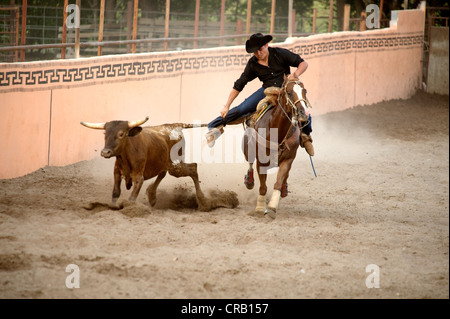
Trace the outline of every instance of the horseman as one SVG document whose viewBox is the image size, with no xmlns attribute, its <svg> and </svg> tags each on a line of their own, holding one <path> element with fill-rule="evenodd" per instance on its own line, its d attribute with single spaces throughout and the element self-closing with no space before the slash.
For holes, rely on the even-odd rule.
<svg viewBox="0 0 450 319">
<path fill-rule="evenodd" d="M 254 55 L 249 59 L 245 68 L 239 79 L 236 80 L 225 105 L 220 112 L 220 116 L 215 119 L 208 124 L 209 131 L 205 134 L 209 146 L 213 147 L 217 138 L 223 133 L 223 127 L 227 124 L 249 115 L 255 112 L 258 104 L 265 96 L 264 90 L 270 87 L 281 87 L 284 79 L 284 75 L 289 75 L 290 78 L 297 78 L 305 72 L 308 67 L 307 62 L 297 54 L 283 48 L 277 47 L 269 47 L 268 43 L 272 40 L 272 36 L 255 33 L 246 42 L 246 51 Z M 263 82 L 262 87 L 255 92 L 239 105 L 230 110 L 230 106 L 248 82 L 253 81 L 256 77 Z M 310 133 L 312 132 L 311 121 L 311 115 L 306 122 L 301 122 L 300 146 L 304 148 L 310 156 L 314 156 L 314 150 Z M 290 72 L 290 66 L 297 68 L 291 76 Z"/>
</svg>

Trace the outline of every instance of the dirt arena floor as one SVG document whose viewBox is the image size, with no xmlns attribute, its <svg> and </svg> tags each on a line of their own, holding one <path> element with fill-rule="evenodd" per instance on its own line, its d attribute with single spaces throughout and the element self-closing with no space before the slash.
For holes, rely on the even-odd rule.
<svg viewBox="0 0 450 319">
<path fill-rule="evenodd" d="M 151 209 L 144 190 L 152 181 L 146 181 L 135 205 L 124 202 L 123 210 L 111 210 L 104 206 L 88 211 L 84 206 L 98 201 L 107 203 L 111 198 L 113 161 L 100 158 L 63 167 L 45 167 L 23 177 L 0 181 L 0 298 L 208 298 L 277 298 L 298 299 L 321 298 L 382 299 L 449 298 L 449 97 L 419 93 L 409 100 L 394 100 L 313 117 L 313 135 L 316 154 L 313 158 L 317 177 L 304 150 L 300 149 L 288 179 L 290 195 L 281 200 L 277 218 L 272 222 L 252 216 L 256 201 L 257 187 L 249 192 L 242 183 L 247 164 L 199 164 L 199 174 L 205 194 L 232 191 L 238 195 L 239 206 L 235 208 L 219 208 L 207 213 L 195 210 L 192 180 L 167 176 L 160 185 L 157 205 Z M 79 267 L 80 288 L 66 288 L 66 278 L 75 274 L 65 268 L 72 263 Z M 122 184 L 122 200 L 130 196 Z M 269 175 L 269 185 L 273 185 L 274 175 Z M 367 288 L 372 285 L 379 282 L 379 288 Z"/>
</svg>

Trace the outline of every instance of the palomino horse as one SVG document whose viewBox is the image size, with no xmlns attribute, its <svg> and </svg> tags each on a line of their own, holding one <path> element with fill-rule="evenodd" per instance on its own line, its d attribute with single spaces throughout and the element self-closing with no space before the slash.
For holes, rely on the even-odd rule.
<svg viewBox="0 0 450 319">
<path fill-rule="evenodd" d="M 283 86 L 278 90 L 277 99 L 271 99 L 277 102 L 262 115 L 257 112 L 254 118 L 253 124 L 247 129 L 243 139 L 243 149 L 246 160 L 249 162 L 249 169 L 245 178 L 245 184 L 248 189 L 252 189 L 254 185 L 253 172 L 253 164 L 255 160 L 260 183 L 259 194 L 255 211 L 259 214 L 263 214 L 273 219 L 275 218 L 280 198 L 287 196 L 287 179 L 298 148 L 300 144 L 300 139 L 301 127 L 299 127 L 299 120 L 304 122 L 308 120 L 309 110 L 310 105 L 306 98 L 306 91 L 303 85 L 298 79 L 285 76 Z M 266 199 L 267 188 L 266 184 L 267 174 L 267 170 L 278 165 L 278 171 L 273 193 L 267 206 Z"/>
</svg>

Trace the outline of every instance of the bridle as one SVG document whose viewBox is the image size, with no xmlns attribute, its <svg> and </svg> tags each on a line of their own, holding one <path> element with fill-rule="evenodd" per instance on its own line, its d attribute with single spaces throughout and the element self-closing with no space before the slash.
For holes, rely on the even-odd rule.
<svg viewBox="0 0 450 319">
<path fill-rule="evenodd" d="M 290 105 L 292 109 L 294 114 L 291 118 L 283 107 L 280 101 L 282 94 L 279 94 L 277 102 L 279 107 L 280 107 L 285 115 L 289 120 L 291 124 L 287 131 L 285 136 L 282 141 L 279 145 L 279 157 L 283 151 L 285 147 L 290 148 L 286 144 L 287 139 L 293 134 L 298 126 L 301 132 L 302 128 L 309 124 L 309 120 L 301 127 L 299 127 L 299 111 L 298 112 L 297 104 L 303 101 L 307 107 L 310 107 L 309 101 L 306 98 L 300 97 L 295 101 L 292 101 L 287 91 L 287 86 L 291 83 L 297 84 L 304 89 L 300 84 L 302 83 L 298 80 L 291 81 L 284 84 L 282 88 L 288 105 Z"/>
<path fill-rule="evenodd" d="M 300 128 L 298 124 L 298 120 L 299 112 L 297 106 L 297 104 L 303 101 L 306 106 L 310 108 L 310 104 L 307 99 L 302 97 L 297 99 L 296 101 L 292 101 L 288 94 L 287 89 L 288 84 L 292 83 L 297 84 L 304 89 L 300 84 L 301 83 L 298 79 L 294 81 L 289 81 L 283 85 L 282 89 L 284 93 L 287 103 L 292 109 L 294 114 L 291 118 L 284 108 L 281 102 L 281 98 L 282 94 L 278 94 L 277 102 L 284 114 L 290 121 L 290 126 L 285 135 L 283 139 L 280 143 L 276 144 L 262 136 L 255 130 L 257 140 L 265 145 L 269 144 L 270 149 L 278 150 L 278 159 L 281 155 L 281 154 L 286 148 L 289 149 L 289 145 L 286 144 L 286 142 L 299 127 L 300 130 L 309 124 L 309 120 Z"/>
<path fill-rule="evenodd" d="M 294 83 L 294 85 L 298 84 L 301 88 L 301 83 L 298 79 L 293 81 L 291 80 L 286 83 L 283 87 L 283 91 L 288 105 L 290 105 L 292 109 L 294 114 L 291 118 L 283 107 L 280 101 L 281 97 L 281 93 L 278 97 L 278 104 L 287 118 L 288 118 L 293 126 L 297 126 L 298 124 L 299 113 L 298 109 L 297 104 L 303 101 L 308 108 L 310 108 L 310 104 L 308 100 L 302 97 L 300 97 L 296 100 L 294 101 L 289 97 L 289 93 L 287 91 L 287 87 L 290 83 Z M 306 126 L 308 123 L 304 125 Z M 304 89 L 303 86 L 302 89 Z"/>
</svg>

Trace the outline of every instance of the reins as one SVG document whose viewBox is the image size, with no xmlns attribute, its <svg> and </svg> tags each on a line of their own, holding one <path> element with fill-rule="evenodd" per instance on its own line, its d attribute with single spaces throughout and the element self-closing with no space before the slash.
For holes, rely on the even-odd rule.
<svg viewBox="0 0 450 319">
<path fill-rule="evenodd" d="M 308 119 L 303 126 L 298 126 L 298 120 L 293 121 L 282 105 L 281 100 L 281 94 L 279 94 L 277 100 L 278 105 L 281 109 L 286 117 L 290 122 L 290 126 L 285 135 L 283 139 L 277 146 L 279 156 L 284 149 L 283 144 L 284 146 L 287 139 L 288 139 L 295 130 L 292 130 L 293 127 L 296 126 L 301 130 L 310 123 Z M 291 105 L 294 110 L 297 110 L 296 104 L 303 101 L 309 106 L 310 104 L 308 100 L 303 98 L 299 98 L 294 103 L 289 97 L 286 88 L 289 83 L 294 83 L 298 85 L 299 81 L 288 81 L 283 87 L 284 94 L 286 98 L 287 103 Z M 273 142 L 269 141 L 264 137 L 257 132 L 258 138 L 265 140 L 263 141 L 269 142 L 270 148 L 274 147 Z M 244 126 L 244 121 L 243 124 Z"/>
<path fill-rule="evenodd" d="M 291 118 L 283 107 L 281 101 L 280 103 L 281 95 L 280 93 L 277 100 L 278 104 L 278 105 L 281 109 L 290 122 L 291 123 L 289 128 L 284 138 L 280 144 L 279 143 L 280 148 L 284 143 L 288 137 L 291 130 L 294 125 L 298 125 L 298 119 L 295 119 L 295 121 Z M 309 101 L 303 98 L 299 98 L 294 102 L 290 99 L 286 90 L 288 84 L 291 83 L 299 84 L 299 81 L 289 81 L 284 85 L 283 89 L 284 93 L 287 103 L 291 105 L 292 108 L 297 112 L 297 108 L 296 104 L 302 101 L 304 101 L 309 107 Z M 309 124 L 309 120 L 308 119 L 303 126 L 299 127 L 300 131 Z"/>
</svg>

